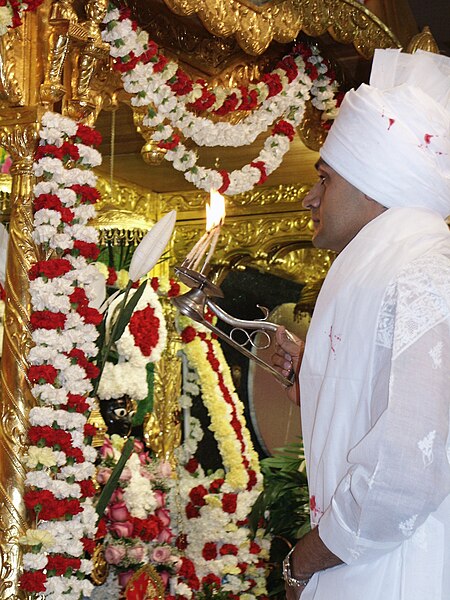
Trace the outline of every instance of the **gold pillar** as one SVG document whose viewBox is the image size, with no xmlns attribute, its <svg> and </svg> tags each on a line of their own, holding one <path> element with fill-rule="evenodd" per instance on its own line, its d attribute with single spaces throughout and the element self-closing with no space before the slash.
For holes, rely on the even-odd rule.
<svg viewBox="0 0 450 600">
<path fill-rule="evenodd" d="M 32 190 L 34 179 L 32 173 L 33 155 L 37 139 L 38 128 L 35 112 L 31 110 L 11 109 L 4 111 L 0 123 L 0 144 L 10 152 L 14 161 L 11 169 L 12 181 L 10 234 L 6 274 L 6 298 L 4 339 L 1 369 L 0 438 L 0 600 L 14 600 L 28 597 L 17 588 L 21 556 L 18 540 L 26 528 L 26 518 L 23 498 L 25 471 L 23 464 L 23 456 L 26 446 L 27 412 L 34 404 L 27 375 L 27 357 L 31 344 L 31 333 L 29 324 L 30 304 L 27 273 L 30 267 L 37 259 L 37 251 L 31 237 L 32 229 Z"/>
</svg>

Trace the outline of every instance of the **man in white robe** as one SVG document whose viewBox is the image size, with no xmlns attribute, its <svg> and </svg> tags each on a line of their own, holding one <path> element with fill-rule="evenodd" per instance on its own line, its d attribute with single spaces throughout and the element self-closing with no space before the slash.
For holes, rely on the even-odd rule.
<svg viewBox="0 0 450 600">
<path fill-rule="evenodd" d="M 444 219 L 450 214 L 450 59 L 427 53 L 407 55 L 391 50 L 376 51 L 370 83 L 348 93 L 321 152 L 317 166 L 319 181 L 304 200 L 314 223 L 313 244 L 338 251 L 318 299 L 304 350 L 292 343 L 281 328 L 276 337 L 281 348 L 272 360 L 286 376 L 291 366 L 299 369 L 301 413 L 310 492 L 312 530 L 299 541 L 285 562 L 287 600 L 320 600 L 450 600 L 450 234 Z"/>
</svg>

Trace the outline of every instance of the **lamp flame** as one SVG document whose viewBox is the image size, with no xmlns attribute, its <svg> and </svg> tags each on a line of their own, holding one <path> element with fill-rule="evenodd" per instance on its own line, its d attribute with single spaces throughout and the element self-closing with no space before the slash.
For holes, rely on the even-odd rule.
<svg viewBox="0 0 450 600">
<path fill-rule="evenodd" d="M 210 203 L 206 203 L 206 231 L 211 231 L 215 227 L 222 224 L 225 217 L 225 203 L 224 198 L 219 192 L 215 190 L 211 190 L 210 195 Z"/>
</svg>

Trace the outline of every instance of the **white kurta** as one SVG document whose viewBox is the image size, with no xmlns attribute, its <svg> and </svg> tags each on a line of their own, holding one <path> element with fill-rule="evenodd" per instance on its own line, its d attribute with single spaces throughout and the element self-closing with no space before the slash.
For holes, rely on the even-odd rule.
<svg viewBox="0 0 450 600">
<path fill-rule="evenodd" d="M 345 564 L 316 573 L 302 594 L 302 600 L 450 600 L 450 446 L 449 427 L 450 405 L 450 235 L 442 218 L 428 210 L 392 208 L 368 224 L 336 259 L 321 291 L 308 335 L 300 377 L 303 432 L 310 490 L 312 525 L 319 525 L 320 538 Z"/>
</svg>

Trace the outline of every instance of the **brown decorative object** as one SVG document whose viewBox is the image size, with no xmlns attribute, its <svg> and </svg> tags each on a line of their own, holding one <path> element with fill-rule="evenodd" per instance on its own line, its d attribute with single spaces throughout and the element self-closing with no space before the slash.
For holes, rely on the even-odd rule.
<svg viewBox="0 0 450 600">
<path fill-rule="evenodd" d="M 104 548 L 102 544 L 97 544 L 97 545 L 92 556 L 92 569 L 91 578 L 94 585 L 102 585 L 106 580 L 108 576 L 109 572 L 109 565 L 106 561 L 104 555 Z"/>
<path fill-rule="evenodd" d="M 429 27 L 425 26 L 422 31 L 413 37 L 409 43 L 407 49 L 407 53 L 413 53 L 420 49 L 422 50 L 439 54 L 439 48 L 433 36 Z"/>
</svg>

